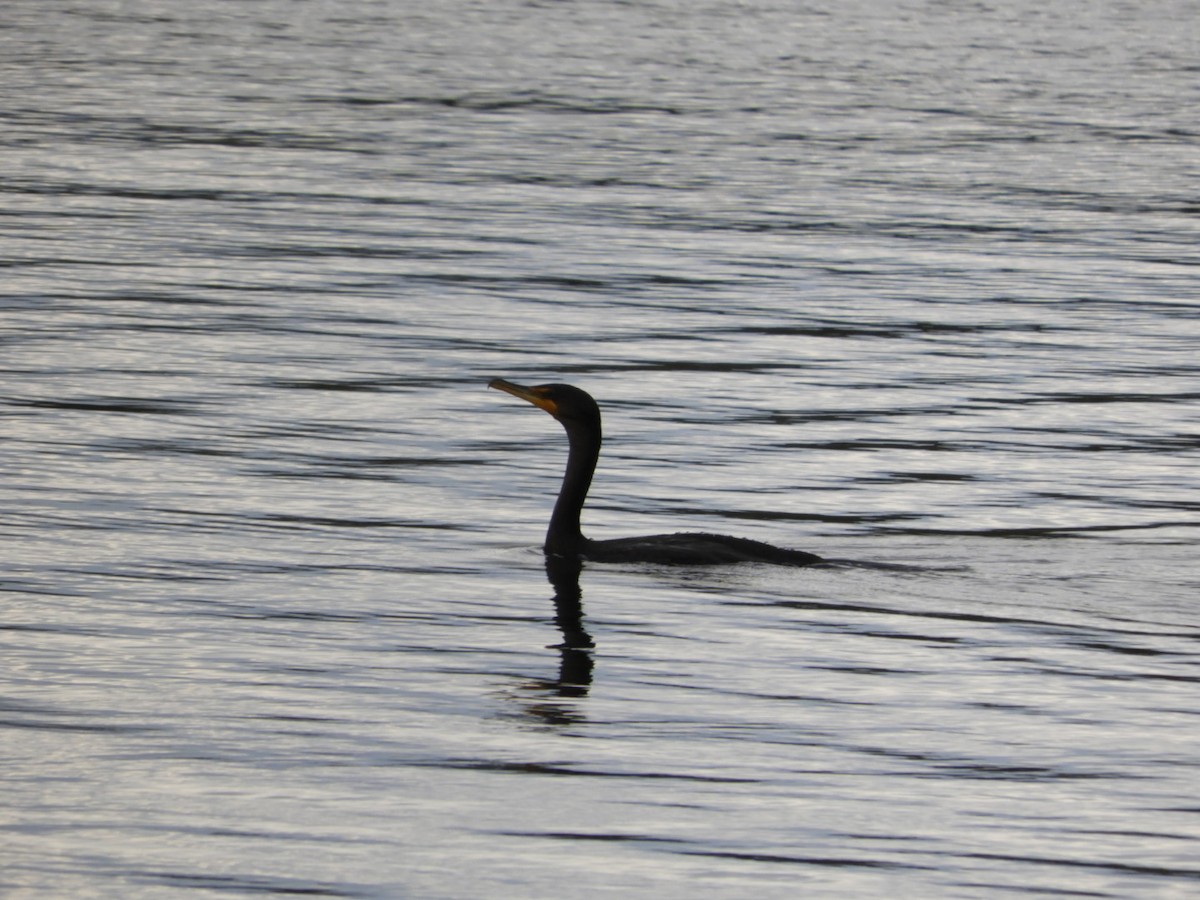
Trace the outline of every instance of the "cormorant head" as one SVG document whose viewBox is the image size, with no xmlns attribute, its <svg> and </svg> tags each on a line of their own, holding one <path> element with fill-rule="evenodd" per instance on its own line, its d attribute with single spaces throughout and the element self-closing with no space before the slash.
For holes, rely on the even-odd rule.
<svg viewBox="0 0 1200 900">
<path fill-rule="evenodd" d="M 497 378 L 489 382 L 489 387 L 504 391 L 520 398 L 546 411 L 571 431 L 573 426 L 585 426 L 599 430 L 600 414 L 596 401 L 586 392 L 572 385 L 558 383 L 528 387 Z"/>
</svg>

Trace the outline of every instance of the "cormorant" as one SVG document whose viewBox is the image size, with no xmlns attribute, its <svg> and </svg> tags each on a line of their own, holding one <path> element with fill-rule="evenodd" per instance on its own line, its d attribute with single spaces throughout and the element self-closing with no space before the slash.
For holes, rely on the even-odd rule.
<svg viewBox="0 0 1200 900">
<path fill-rule="evenodd" d="M 569 455 L 561 489 L 551 517 L 544 547 L 545 554 L 601 562 L 643 562 L 680 565 L 702 565 L 755 562 L 794 566 L 803 566 L 821 562 L 821 557 L 807 552 L 776 547 L 760 541 L 724 535 L 701 533 L 681 533 L 601 540 L 588 539 L 581 533 L 580 516 L 598 459 L 602 436 L 600 411 L 596 401 L 586 392 L 569 384 L 550 384 L 528 387 L 497 378 L 489 382 L 489 387 L 505 391 L 546 411 L 563 425 L 569 439 Z"/>
</svg>

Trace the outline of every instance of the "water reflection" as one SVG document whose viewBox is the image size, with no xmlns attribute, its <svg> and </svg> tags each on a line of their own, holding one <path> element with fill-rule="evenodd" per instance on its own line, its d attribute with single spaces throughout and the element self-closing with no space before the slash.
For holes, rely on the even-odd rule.
<svg viewBox="0 0 1200 900">
<path fill-rule="evenodd" d="M 557 678 L 537 678 L 524 682 L 523 688 L 538 697 L 533 703 L 522 699 L 522 712 L 543 724 L 559 728 L 577 725 L 584 721 L 584 716 L 574 703 L 562 702 L 587 697 L 592 683 L 594 662 L 592 656 L 594 643 L 584 627 L 580 576 L 582 565 L 580 560 L 547 554 L 545 560 L 547 577 L 554 588 L 555 623 L 562 633 L 563 641 L 549 646 L 560 652 L 560 663 Z"/>
<path fill-rule="evenodd" d="M 591 651 L 595 645 L 583 624 L 582 590 L 579 581 L 582 565 L 580 559 L 546 554 L 546 576 L 554 588 L 555 622 L 563 635 L 563 642 L 555 647 L 561 652 L 558 689 L 561 696 L 585 696 L 592 680 L 593 662 Z"/>
</svg>

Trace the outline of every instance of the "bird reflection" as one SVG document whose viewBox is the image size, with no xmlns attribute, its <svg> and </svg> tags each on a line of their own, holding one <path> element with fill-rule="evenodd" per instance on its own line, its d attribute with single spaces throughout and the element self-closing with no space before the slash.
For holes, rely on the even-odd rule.
<svg viewBox="0 0 1200 900">
<path fill-rule="evenodd" d="M 551 646 L 559 651 L 561 656 L 557 679 L 541 678 L 525 682 L 524 689 L 537 697 L 533 702 L 522 701 L 524 714 L 555 728 L 575 726 L 584 721 L 584 715 L 578 704 L 568 701 L 587 696 L 592 682 L 593 661 L 591 653 L 594 643 L 583 626 L 582 593 L 579 582 L 581 563 L 578 558 L 561 557 L 548 554 L 546 558 L 546 574 L 555 590 L 555 622 L 563 636 L 562 642 Z"/>
<path fill-rule="evenodd" d="M 554 589 L 555 621 L 563 636 L 563 642 L 555 647 L 561 654 L 558 688 L 561 695 L 585 695 L 592 681 L 593 660 L 590 652 L 595 645 L 583 624 L 582 591 L 579 581 L 582 564 L 578 557 L 565 557 L 547 554 L 545 558 L 547 577 Z"/>
</svg>

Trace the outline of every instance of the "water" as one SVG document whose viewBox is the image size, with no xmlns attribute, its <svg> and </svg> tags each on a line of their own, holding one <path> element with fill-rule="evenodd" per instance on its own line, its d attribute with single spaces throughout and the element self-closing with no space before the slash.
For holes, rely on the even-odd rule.
<svg viewBox="0 0 1200 900">
<path fill-rule="evenodd" d="M 5 897 L 329 896 L 334 897 L 1187 897 L 1198 889 L 1197 375 L 1196 29 L 1190 4 L 721 3 L 210 3 L 8 3 L 0 13 L 4 104 L 2 257 L 3 503 L 0 891 Z M 592 567 L 552 588 L 538 549 L 566 449 L 552 419 L 484 386 L 493 377 L 578 383 L 601 398 L 609 438 L 584 524 L 597 537 L 695 528 L 742 534 L 850 561 L 821 569 Z"/>
</svg>

